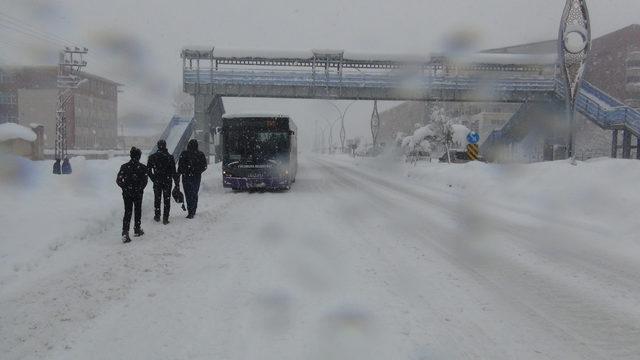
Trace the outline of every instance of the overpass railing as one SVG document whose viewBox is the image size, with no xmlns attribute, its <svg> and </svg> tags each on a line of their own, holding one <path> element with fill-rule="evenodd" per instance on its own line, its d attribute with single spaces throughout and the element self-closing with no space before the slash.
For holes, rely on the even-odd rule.
<svg viewBox="0 0 640 360">
<path fill-rule="evenodd" d="M 630 131 L 636 136 L 640 136 L 640 112 L 626 105 L 595 86 L 587 81 L 583 81 L 576 103 L 577 110 L 599 126 L 605 129 L 625 129 Z M 558 82 L 558 89 L 557 93 L 563 100 L 565 96 L 565 90 L 563 85 Z"/>
<path fill-rule="evenodd" d="M 417 88 L 435 88 L 447 90 L 478 90 L 487 89 L 505 91 L 554 92 L 556 85 L 555 80 L 547 76 L 516 76 L 496 78 L 474 75 L 463 76 L 449 75 L 413 74 L 408 75 L 389 73 L 363 73 L 359 72 L 353 73 L 331 74 L 314 73 L 309 71 L 283 70 L 258 71 L 246 70 L 229 70 L 185 69 L 183 74 L 184 84 L 217 85 L 233 85 L 246 86 L 257 85 L 280 86 L 329 87 L 363 87 L 400 88 L 404 87 Z"/>
</svg>

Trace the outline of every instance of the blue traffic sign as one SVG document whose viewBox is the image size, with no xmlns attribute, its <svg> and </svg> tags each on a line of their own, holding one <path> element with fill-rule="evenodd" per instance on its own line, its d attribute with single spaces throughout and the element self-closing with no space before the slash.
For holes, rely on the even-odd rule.
<svg viewBox="0 0 640 360">
<path fill-rule="evenodd" d="M 480 139 L 480 135 L 476 132 L 472 131 L 467 136 L 467 140 L 470 144 L 474 144 L 478 143 Z"/>
</svg>

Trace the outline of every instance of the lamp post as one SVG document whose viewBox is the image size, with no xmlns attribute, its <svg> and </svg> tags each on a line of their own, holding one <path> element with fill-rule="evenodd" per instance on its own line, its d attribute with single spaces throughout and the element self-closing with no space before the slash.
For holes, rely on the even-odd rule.
<svg viewBox="0 0 640 360">
<path fill-rule="evenodd" d="M 341 147 L 341 151 L 344 152 L 344 145 L 346 136 L 346 132 L 344 124 L 344 119 L 347 112 L 352 105 L 355 104 L 356 100 L 354 100 L 346 106 L 346 107 L 343 112 L 335 103 L 334 103 L 330 101 L 326 101 L 330 104 L 338 111 L 340 117 L 341 123 L 340 135 Z"/>
<path fill-rule="evenodd" d="M 326 117 L 322 116 L 326 123 L 329 128 L 329 154 L 331 154 L 333 150 L 332 148 L 333 136 L 333 128 L 338 120 L 340 120 L 340 117 L 337 118 L 332 122 L 328 119 Z"/>
<path fill-rule="evenodd" d="M 567 0 L 561 22 L 560 26 L 558 42 L 558 52 L 562 74 L 564 78 L 567 119 L 569 126 L 568 149 L 568 156 L 572 159 L 572 163 L 575 163 L 575 147 L 574 143 L 576 102 L 585 68 L 586 62 L 591 46 L 591 28 L 588 10 L 586 4 L 586 0 Z"/>
<path fill-rule="evenodd" d="M 326 135 L 326 127 L 322 126 L 320 126 L 320 133 L 321 137 L 320 146 L 319 152 L 324 154 L 324 150 Z"/>
<path fill-rule="evenodd" d="M 377 100 L 374 100 L 374 104 L 373 111 L 370 124 L 372 136 L 372 141 L 374 150 L 374 152 L 377 146 L 377 138 L 379 133 L 380 123 L 380 118 L 377 105 Z"/>
</svg>

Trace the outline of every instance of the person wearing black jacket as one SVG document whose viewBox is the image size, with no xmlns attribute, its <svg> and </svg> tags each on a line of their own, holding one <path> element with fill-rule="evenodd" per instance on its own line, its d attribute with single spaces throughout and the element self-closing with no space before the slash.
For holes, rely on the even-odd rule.
<svg viewBox="0 0 640 360">
<path fill-rule="evenodd" d="M 157 141 L 157 151 L 153 154 L 149 156 L 147 166 L 150 178 L 153 183 L 154 197 L 154 208 L 155 212 L 154 219 L 156 222 L 160 222 L 161 208 L 161 199 L 164 203 L 164 210 L 162 220 L 165 225 L 169 223 L 172 183 L 174 179 L 178 183 L 174 157 L 168 152 L 165 139 Z"/>
<path fill-rule="evenodd" d="M 188 213 L 187 218 L 192 219 L 195 215 L 198 202 L 198 195 L 201 179 L 201 175 L 207 168 L 207 160 L 203 152 L 198 150 L 198 144 L 197 140 L 193 139 L 189 141 L 186 150 L 182 152 L 179 159 L 178 174 L 182 176 L 183 187 L 187 204 Z"/>
<path fill-rule="evenodd" d="M 142 236 L 144 232 L 141 227 L 141 208 L 144 190 L 148 181 L 148 174 L 147 167 L 140 162 L 141 155 L 141 151 L 133 146 L 130 151 L 131 160 L 121 166 L 120 170 L 117 176 L 116 183 L 122 190 L 125 210 L 123 220 L 122 239 L 123 243 L 127 243 L 131 241 L 129 234 L 132 211 L 135 208 L 134 225 L 134 236 Z"/>
</svg>

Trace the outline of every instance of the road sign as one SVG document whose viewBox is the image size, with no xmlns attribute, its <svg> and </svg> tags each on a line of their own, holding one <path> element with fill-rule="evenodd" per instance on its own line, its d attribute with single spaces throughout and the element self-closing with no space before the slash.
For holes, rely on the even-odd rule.
<svg viewBox="0 0 640 360">
<path fill-rule="evenodd" d="M 474 130 L 467 135 L 467 141 L 471 144 L 476 144 L 478 143 L 480 139 L 480 135 L 476 132 Z"/>
<path fill-rule="evenodd" d="M 479 156 L 479 146 L 476 144 L 470 144 L 468 145 L 467 146 L 467 152 L 469 159 L 473 161 L 478 160 Z"/>
</svg>

